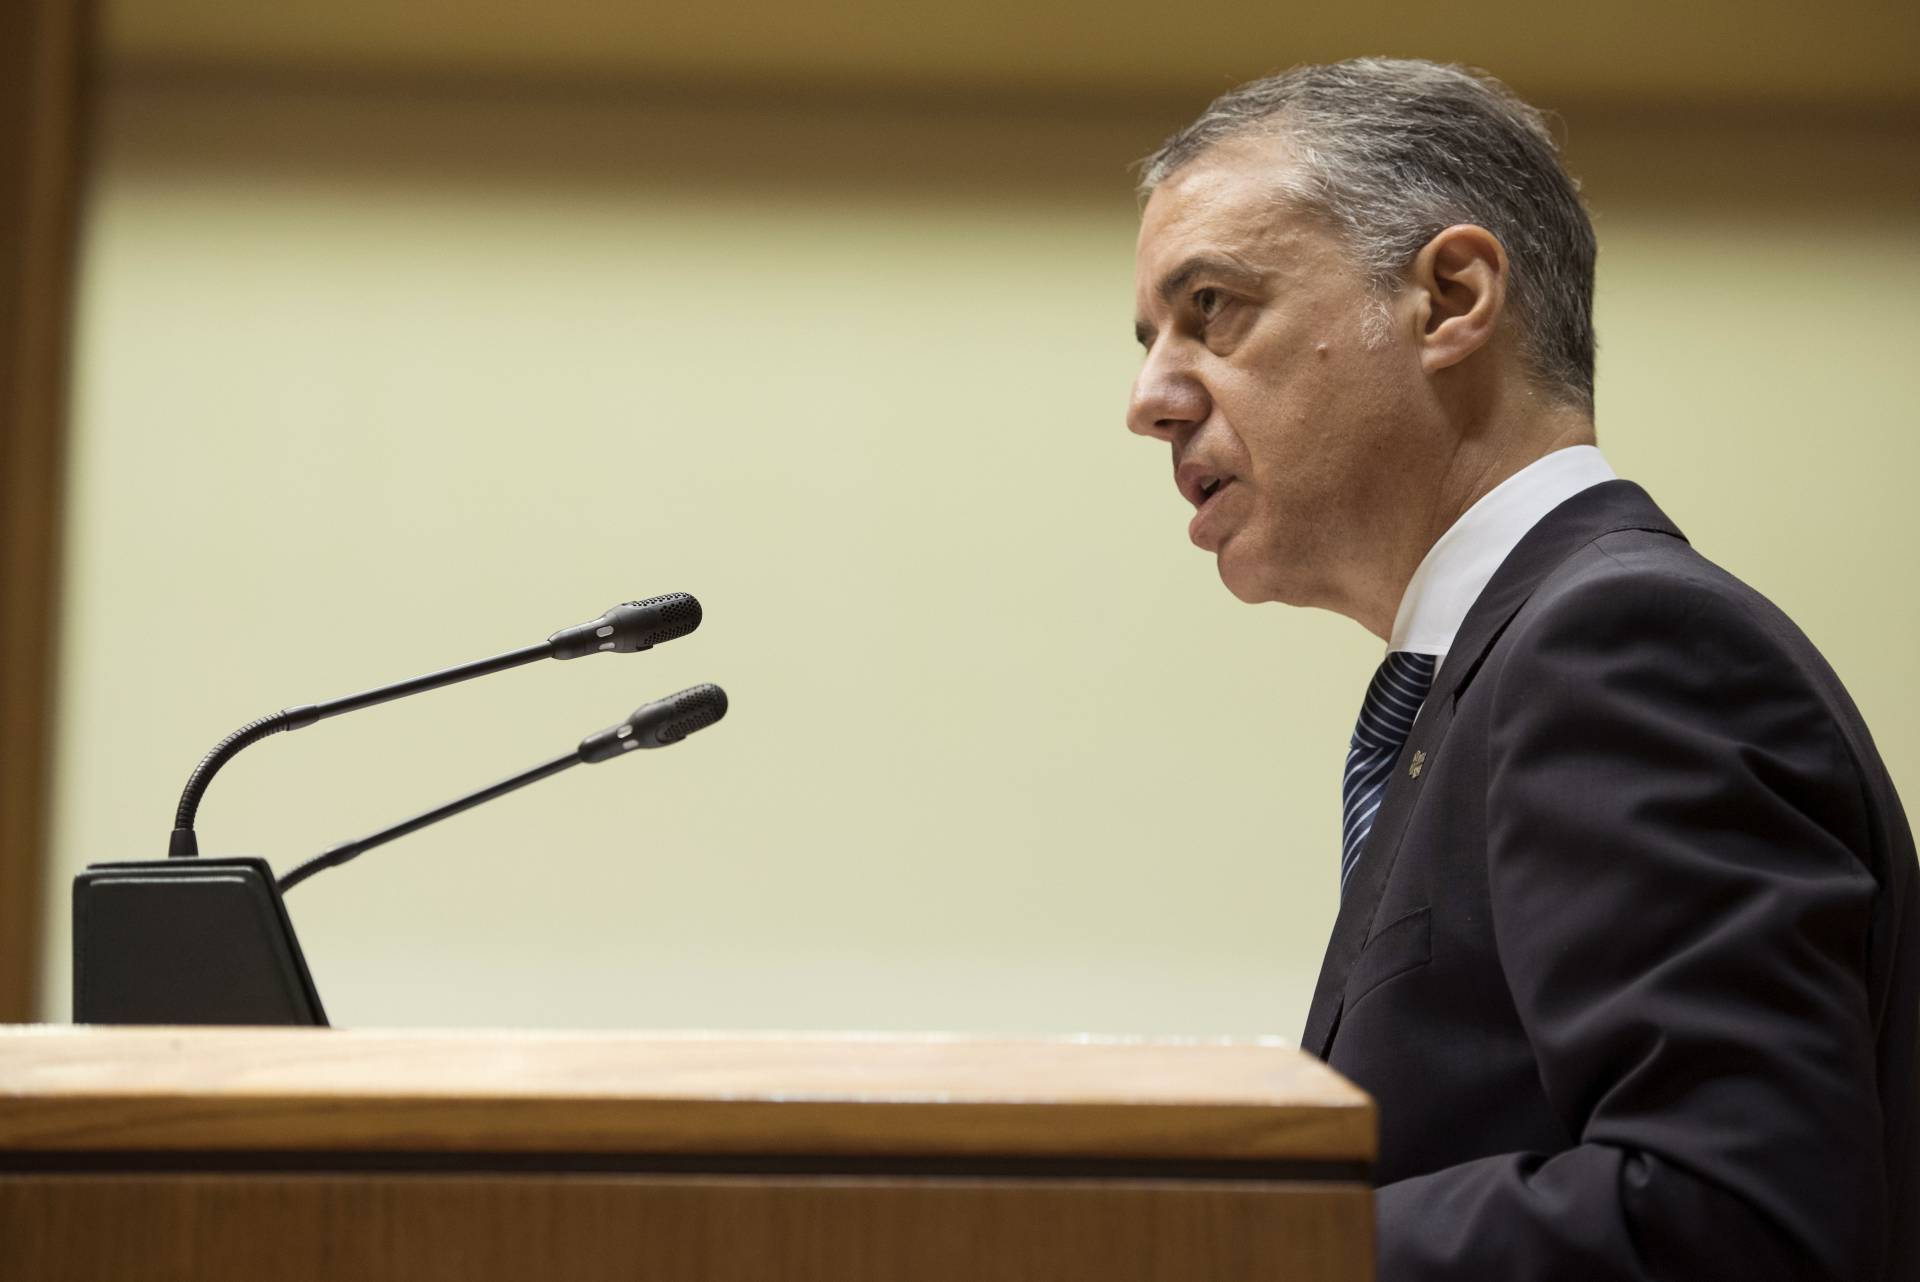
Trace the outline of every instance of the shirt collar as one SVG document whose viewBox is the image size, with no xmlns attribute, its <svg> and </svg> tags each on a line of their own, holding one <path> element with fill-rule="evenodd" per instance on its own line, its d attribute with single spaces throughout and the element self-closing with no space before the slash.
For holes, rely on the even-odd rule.
<svg viewBox="0 0 1920 1282">
<path fill-rule="evenodd" d="M 1433 544 L 1410 580 L 1396 614 L 1388 648 L 1445 656 L 1471 607 L 1502 562 L 1533 526 L 1562 502 L 1591 487 L 1617 478 L 1596 446 L 1573 446 L 1550 453 L 1510 476 L 1477 501 Z"/>
</svg>

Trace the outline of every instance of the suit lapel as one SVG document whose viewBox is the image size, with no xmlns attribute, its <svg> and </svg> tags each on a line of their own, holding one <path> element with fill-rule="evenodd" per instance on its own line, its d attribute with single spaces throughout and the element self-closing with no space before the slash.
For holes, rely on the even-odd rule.
<svg viewBox="0 0 1920 1282">
<path fill-rule="evenodd" d="M 1324 1059 L 1340 1009 L 1344 983 L 1370 932 L 1372 921 L 1410 812 L 1419 790 L 1419 780 L 1410 767 L 1415 753 L 1434 755 L 1452 720 L 1453 699 L 1428 696 L 1389 777 L 1376 818 L 1348 880 L 1313 997 L 1301 1046 Z"/>
<path fill-rule="evenodd" d="M 1469 611 L 1391 773 L 1376 819 L 1349 879 L 1331 935 L 1301 1041 L 1303 1049 L 1326 1059 L 1337 1029 L 1346 979 L 1371 933 L 1374 918 L 1421 787 L 1420 775 L 1411 768 L 1416 755 L 1435 756 L 1452 722 L 1455 704 L 1502 632 L 1547 575 L 1578 550 L 1603 535 L 1629 529 L 1651 530 L 1685 538 L 1636 484 L 1613 480 L 1577 494 L 1549 513 L 1515 546 Z"/>
</svg>

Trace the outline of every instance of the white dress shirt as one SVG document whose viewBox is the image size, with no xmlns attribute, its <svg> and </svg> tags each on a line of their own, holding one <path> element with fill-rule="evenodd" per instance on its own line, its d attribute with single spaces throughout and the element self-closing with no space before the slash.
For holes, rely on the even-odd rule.
<svg viewBox="0 0 1920 1282">
<path fill-rule="evenodd" d="M 1388 648 L 1438 656 L 1442 665 L 1466 616 L 1502 562 L 1540 520 L 1566 500 L 1591 487 L 1617 478 L 1596 446 L 1573 446 L 1548 454 L 1508 478 L 1477 501 L 1432 546 L 1410 580 L 1397 611 Z"/>
</svg>

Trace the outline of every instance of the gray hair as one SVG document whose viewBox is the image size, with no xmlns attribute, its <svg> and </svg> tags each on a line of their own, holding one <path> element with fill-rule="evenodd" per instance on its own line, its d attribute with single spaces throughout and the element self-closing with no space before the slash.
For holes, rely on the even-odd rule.
<svg viewBox="0 0 1920 1282">
<path fill-rule="evenodd" d="M 1592 309 L 1596 241 L 1575 181 L 1564 171 L 1546 116 L 1487 73 L 1428 61 L 1367 58 L 1326 65 L 1303 66 L 1241 86 L 1223 95 L 1142 163 L 1141 197 L 1220 141 L 1249 136 L 1285 136 L 1301 162 L 1284 191 L 1302 207 L 1330 223 L 1364 271 L 1381 306 L 1424 246 L 1442 229 L 1462 222 L 1482 226 L 1499 239 L 1509 258 L 1508 296 L 1523 360 L 1541 390 L 1592 413 L 1595 345 Z"/>
</svg>

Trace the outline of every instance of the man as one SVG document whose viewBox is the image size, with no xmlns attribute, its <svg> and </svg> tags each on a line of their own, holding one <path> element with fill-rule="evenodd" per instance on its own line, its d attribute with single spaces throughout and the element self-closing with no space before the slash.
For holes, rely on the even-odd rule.
<svg viewBox="0 0 1920 1282">
<path fill-rule="evenodd" d="M 1920 920 L 1913 842 L 1897 798 L 1855 707 L 1808 641 L 1766 600 L 1696 553 L 1641 489 L 1615 478 L 1593 443 L 1593 231 L 1540 115 L 1493 80 L 1433 63 L 1365 60 L 1297 70 L 1229 92 L 1147 161 L 1137 260 L 1137 334 L 1147 353 L 1128 408 L 1131 430 L 1171 444 L 1176 483 L 1196 509 L 1189 531 L 1237 597 L 1338 610 L 1388 643 L 1349 750 L 1343 792 L 1342 900 L 1302 1041 L 1378 1100 L 1380 1276 L 1384 1279 L 1906 1279 L 1920 1276 Z"/>
</svg>

